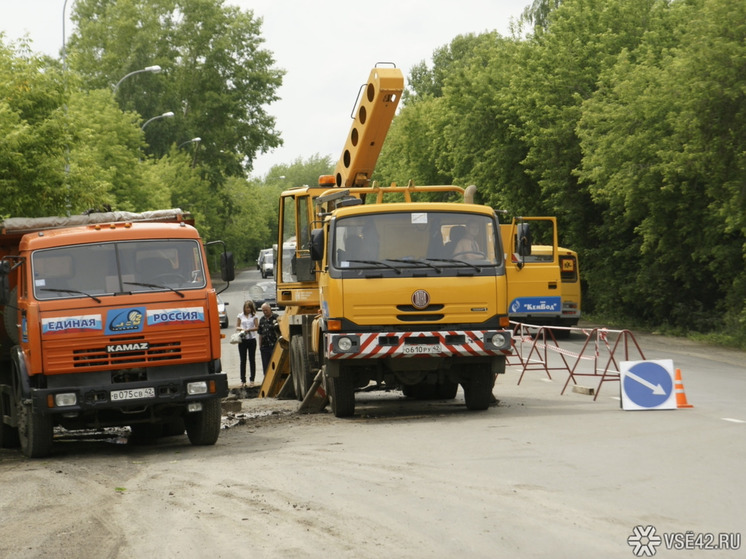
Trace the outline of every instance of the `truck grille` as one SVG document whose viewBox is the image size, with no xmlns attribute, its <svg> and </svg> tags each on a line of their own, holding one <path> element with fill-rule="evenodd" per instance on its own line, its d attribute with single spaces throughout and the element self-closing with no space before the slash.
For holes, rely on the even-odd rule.
<svg viewBox="0 0 746 559">
<path fill-rule="evenodd" d="M 206 362 L 212 360 L 211 341 L 208 329 L 172 329 L 172 330 L 139 336 L 117 337 L 84 337 L 74 341 L 68 338 L 43 341 L 42 357 L 45 374 L 58 374 L 79 371 L 90 371 L 137 368 L 178 363 Z"/>
<path fill-rule="evenodd" d="M 175 340 L 163 343 L 151 344 L 147 350 L 116 353 L 108 353 L 106 347 L 107 346 L 74 350 L 72 355 L 74 368 L 119 366 L 123 364 L 143 364 L 181 359 L 181 341 Z"/>
</svg>

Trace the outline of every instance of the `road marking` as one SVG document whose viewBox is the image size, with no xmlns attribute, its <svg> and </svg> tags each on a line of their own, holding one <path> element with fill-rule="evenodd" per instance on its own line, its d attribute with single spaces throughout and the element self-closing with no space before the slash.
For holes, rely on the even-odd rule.
<svg viewBox="0 0 746 559">
<path fill-rule="evenodd" d="M 722 420 L 735 423 L 746 423 L 746 421 L 738 419 L 732 418 L 721 418 Z"/>
</svg>

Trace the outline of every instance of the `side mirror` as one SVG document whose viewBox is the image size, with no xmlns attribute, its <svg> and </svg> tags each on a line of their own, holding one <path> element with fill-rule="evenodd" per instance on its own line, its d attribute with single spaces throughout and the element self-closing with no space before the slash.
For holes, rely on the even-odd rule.
<svg viewBox="0 0 746 559">
<path fill-rule="evenodd" d="M 324 231 L 323 229 L 313 229 L 311 233 L 310 254 L 313 261 L 321 261 L 323 258 L 325 240 Z"/>
<path fill-rule="evenodd" d="M 528 223 L 518 223 L 516 230 L 516 241 L 517 245 L 516 249 L 519 256 L 523 257 L 531 255 L 532 249 L 532 237 L 530 227 Z"/>
<path fill-rule="evenodd" d="M 232 282 L 235 278 L 235 269 L 234 260 L 232 252 L 225 251 L 220 255 L 220 260 L 221 276 L 222 280 L 226 282 Z"/>
</svg>

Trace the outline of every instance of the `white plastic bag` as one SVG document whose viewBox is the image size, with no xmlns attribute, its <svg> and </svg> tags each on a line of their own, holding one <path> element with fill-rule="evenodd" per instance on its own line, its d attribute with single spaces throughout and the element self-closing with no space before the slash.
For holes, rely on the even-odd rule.
<svg viewBox="0 0 746 559">
<path fill-rule="evenodd" d="M 232 344 L 239 344 L 242 340 L 243 342 L 243 337 L 242 332 L 236 332 L 231 335 L 229 342 Z"/>
</svg>

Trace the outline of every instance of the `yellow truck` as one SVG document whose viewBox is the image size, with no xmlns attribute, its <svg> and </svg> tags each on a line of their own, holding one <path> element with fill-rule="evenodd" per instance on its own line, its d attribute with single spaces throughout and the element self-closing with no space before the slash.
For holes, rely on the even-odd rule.
<svg viewBox="0 0 746 559">
<path fill-rule="evenodd" d="M 296 396 L 303 400 L 320 370 L 334 414 L 339 417 L 354 415 L 356 389 L 368 386 L 402 390 L 405 395 L 420 398 L 455 398 L 459 384 L 463 387 L 466 406 L 473 411 L 489 408 L 496 375 L 504 372 L 506 359 L 512 348 L 507 305 L 507 278 L 500 226 L 493 208 L 473 203 L 475 187 L 398 185 L 378 186 L 369 179 L 404 86 L 403 74 L 396 68 L 375 67 L 362 90 L 345 148 L 333 176 L 321 177 L 319 185 L 294 188 L 281 193 L 276 265 L 277 304 L 285 309 L 280 325 L 286 348 L 274 351 L 273 364 L 289 356 L 290 375 Z"/>
<path fill-rule="evenodd" d="M 543 326 L 571 327 L 577 324 L 581 315 L 581 292 L 578 256 L 575 251 L 559 246 L 556 217 L 515 217 L 511 223 L 501 225 L 502 240 L 506 250 L 506 268 L 508 280 L 508 307 L 511 320 Z"/>
</svg>

